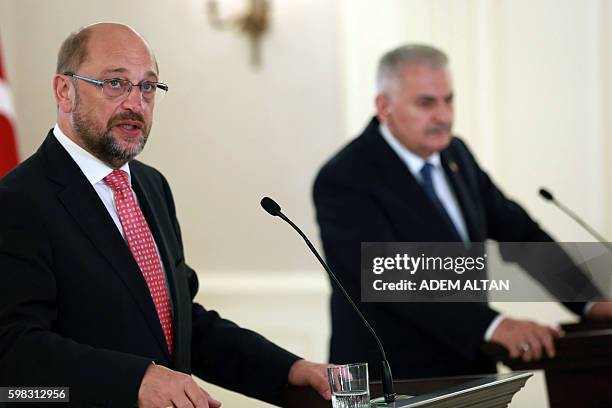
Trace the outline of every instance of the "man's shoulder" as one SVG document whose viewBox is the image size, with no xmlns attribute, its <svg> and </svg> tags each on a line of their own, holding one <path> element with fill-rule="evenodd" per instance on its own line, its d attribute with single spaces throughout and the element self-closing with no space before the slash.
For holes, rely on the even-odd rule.
<svg viewBox="0 0 612 408">
<path fill-rule="evenodd" d="M 325 163 L 323 167 L 339 168 L 348 167 L 353 167 L 363 162 L 361 160 L 366 158 L 364 147 L 363 135 L 362 135 L 355 138 L 343 146 Z"/>
<path fill-rule="evenodd" d="M 48 183 L 44 163 L 38 151 L 5 175 L 0 178 L 0 211 L 4 216 L 5 222 L 10 219 L 24 223 L 29 218 L 35 219 L 34 214 L 38 214 L 45 206 L 53 190 L 53 185 Z M 0 228 L 5 228 L 4 224 Z M 26 222 L 31 225 L 30 221 Z"/>
<path fill-rule="evenodd" d="M 0 179 L 0 187 L 21 190 L 29 189 L 41 183 L 46 178 L 43 161 L 38 151 L 18 165 L 2 177 Z"/>
<path fill-rule="evenodd" d="M 353 176 L 362 172 L 367 172 L 369 162 L 376 153 L 374 148 L 376 143 L 384 142 L 377 128 L 374 128 L 371 123 L 361 134 L 344 145 L 328 160 L 324 164 L 319 172 L 319 177 L 324 177 L 329 174 L 344 174 Z"/>
</svg>

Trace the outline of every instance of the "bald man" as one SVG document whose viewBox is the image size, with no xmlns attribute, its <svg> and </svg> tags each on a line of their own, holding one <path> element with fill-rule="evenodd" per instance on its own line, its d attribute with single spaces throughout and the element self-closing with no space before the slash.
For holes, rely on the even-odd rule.
<svg viewBox="0 0 612 408">
<path fill-rule="evenodd" d="M 169 88 L 159 80 L 158 64 L 148 44 L 130 26 L 99 22 L 70 35 L 61 46 L 53 82 L 54 95 L 57 105 L 57 121 L 36 153 L 0 181 L 0 386 L 70 386 L 70 402 L 75 406 L 217 407 L 221 404 L 196 384 L 190 374 L 259 399 L 276 402 L 280 390 L 287 384 L 314 386 L 327 399 L 329 394 L 324 365 L 308 362 L 193 302 L 198 289 L 197 275 L 186 263 L 173 198 L 167 181 L 157 170 L 133 159 L 143 150 L 151 129 L 155 100 Z"/>
</svg>

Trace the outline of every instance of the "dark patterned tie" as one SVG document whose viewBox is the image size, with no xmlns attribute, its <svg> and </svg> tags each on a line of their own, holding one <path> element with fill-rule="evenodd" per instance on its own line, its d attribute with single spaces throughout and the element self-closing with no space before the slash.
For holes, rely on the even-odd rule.
<svg viewBox="0 0 612 408">
<path fill-rule="evenodd" d="M 431 163 L 426 162 L 423 166 L 420 171 L 422 178 L 422 184 L 425 191 L 427 195 L 451 230 L 455 237 L 456 241 L 463 241 L 449 215 L 435 192 L 433 181 L 431 173 L 433 166 Z"/>
</svg>

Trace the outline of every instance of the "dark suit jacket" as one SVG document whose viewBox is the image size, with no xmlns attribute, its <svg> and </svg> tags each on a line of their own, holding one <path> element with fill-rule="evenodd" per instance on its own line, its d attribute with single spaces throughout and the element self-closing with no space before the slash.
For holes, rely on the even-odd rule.
<svg viewBox="0 0 612 408">
<path fill-rule="evenodd" d="M 287 381 L 289 368 L 298 357 L 278 347 L 254 332 L 244 329 L 193 302 L 198 286 L 196 274 L 186 263 L 172 195 L 167 182 L 158 171 L 137 161 L 130 162 L 133 187 L 159 249 L 169 284 L 173 309 L 175 349 L 171 359 L 153 302 L 143 277 L 127 245 L 97 194 L 74 161 L 50 132 L 38 151 L 0 181 L 0 386 L 23 386 L 27 385 L 70 386 L 71 401 L 80 406 L 134 406 L 142 377 L 151 361 L 187 373 L 193 373 L 205 380 L 262 399 L 272 400 Z"/>
<path fill-rule="evenodd" d="M 323 166 L 315 181 L 313 194 L 321 236 L 327 260 L 354 300 L 360 300 L 360 242 L 450 242 L 456 239 L 448 224 L 432 204 L 422 187 L 379 133 L 379 120 L 373 119 L 362 134 L 346 146 Z M 360 303 L 361 309 L 381 338 L 394 374 L 397 378 L 473 374 L 495 371 L 495 363 L 481 352 L 484 332 L 498 313 L 481 303 Z M 518 204 L 506 198 L 481 169 L 463 142 L 454 137 L 449 147 L 441 152 L 441 161 L 461 209 L 472 243 L 490 239 L 509 242 L 547 242 L 552 240 L 527 214 Z M 331 300 L 332 328 L 330 360 L 334 363 L 368 361 L 373 378 L 379 377 L 380 356 L 375 343 L 333 284 L 333 292 Z M 584 306 L 584 302 L 567 305 L 578 313 Z"/>
</svg>

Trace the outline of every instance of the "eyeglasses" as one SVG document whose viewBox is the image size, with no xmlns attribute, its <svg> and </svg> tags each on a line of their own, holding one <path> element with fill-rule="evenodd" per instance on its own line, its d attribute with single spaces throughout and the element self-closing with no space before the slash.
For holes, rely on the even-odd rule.
<svg viewBox="0 0 612 408">
<path fill-rule="evenodd" d="M 154 99 L 158 89 L 163 91 L 159 94 L 163 95 L 169 90 L 168 85 L 159 82 L 151 81 L 143 81 L 137 84 L 133 84 L 129 80 L 117 78 L 106 79 L 102 80 L 79 75 L 69 71 L 63 73 L 64 75 L 96 85 L 101 88 L 103 95 L 113 99 L 130 93 L 133 87 L 137 87 L 140 88 L 142 100 L 143 99 L 148 102 Z"/>
</svg>

